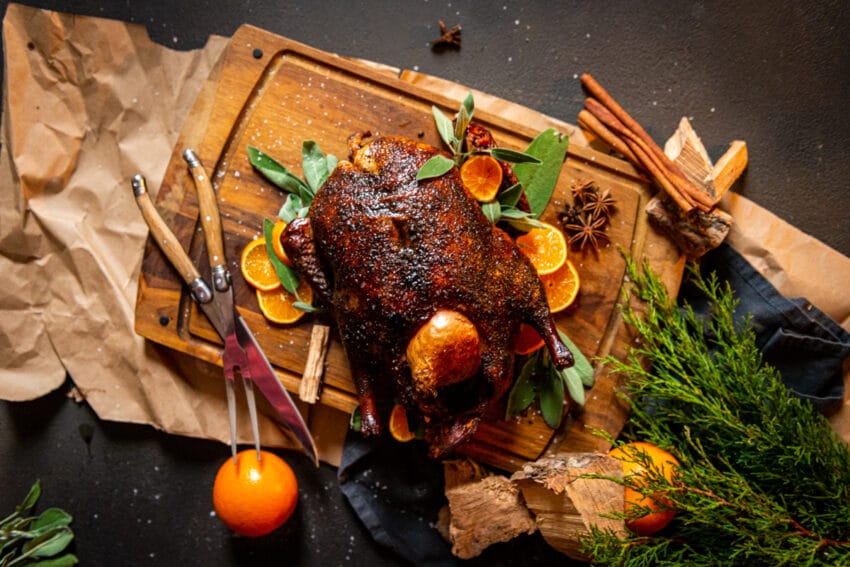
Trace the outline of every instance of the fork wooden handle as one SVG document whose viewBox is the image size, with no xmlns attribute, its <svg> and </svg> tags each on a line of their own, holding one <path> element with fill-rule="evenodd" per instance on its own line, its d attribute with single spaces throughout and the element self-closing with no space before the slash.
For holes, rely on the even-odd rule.
<svg viewBox="0 0 850 567">
<path fill-rule="evenodd" d="M 186 149 L 183 155 L 194 181 L 198 197 L 200 217 L 205 239 L 209 261 L 213 276 L 213 285 L 220 291 L 226 291 L 228 284 L 225 274 L 226 270 L 226 262 L 224 253 L 223 234 L 221 219 L 215 193 L 208 175 L 205 169 L 192 149 Z"/>
<path fill-rule="evenodd" d="M 154 240 L 188 286 L 197 300 L 201 302 L 209 301 L 211 297 L 208 286 L 204 282 L 198 270 L 184 250 L 177 238 L 164 221 L 156 209 L 148 193 L 144 177 L 138 174 L 132 178 L 132 186 L 136 202 L 149 229 Z"/>
</svg>

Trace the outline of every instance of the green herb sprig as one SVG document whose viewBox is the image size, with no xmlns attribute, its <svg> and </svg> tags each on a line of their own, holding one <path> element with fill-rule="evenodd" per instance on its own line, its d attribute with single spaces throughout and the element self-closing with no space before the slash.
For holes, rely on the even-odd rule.
<svg viewBox="0 0 850 567">
<path fill-rule="evenodd" d="M 720 283 L 715 275 L 703 276 L 692 265 L 688 274 L 713 305 L 709 319 L 703 321 L 689 306 L 676 306 L 657 276 L 644 264 L 641 271 L 633 260 L 627 260 L 627 271 L 637 303 L 623 302 L 624 321 L 636 331 L 636 343 L 626 360 L 609 359 L 605 362 L 627 378 L 624 398 L 632 408 L 623 438 L 645 440 L 670 451 L 682 464 L 672 482 L 660 476 L 650 478 L 643 490 L 644 494 L 660 493 L 678 513 L 672 523 L 655 537 L 622 537 L 595 529 L 583 544 L 596 565 L 849 565 L 850 555 L 850 450 L 811 404 L 790 394 L 776 370 L 763 362 L 750 321 L 737 325 L 733 313 L 737 303 L 729 285 Z"/>
<path fill-rule="evenodd" d="M 74 535 L 70 527 L 73 519 L 71 515 L 58 508 L 48 508 L 36 517 L 29 515 L 40 497 L 41 493 L 40 481 L 36 481 L 21 504 L 16 507 L 15 511 L 0 521 L 0 567 L 14 567 L 28 565 L 38 565 L 44 567 L 63 567 L 78 564 L 77 557 L 70 553 L 63 553 L 73 539 Z"/>
<path fill-rule="evenodd" d="M 287 192 L 287 197 L 278 214 L 279 219 L 289 223 L 298 218 L 303 218 L 309 215 L 309 208 L 318 189 L 322 186 L 338 163 L 336 156 L 323 153 L 317 143 L 311 140 L 307 140 L 302 143 L 302 164 L 303 178 L 299 177 L 288 170 L 284 165 L 254 146 L 248 146 L 247 150 L 250 164 L 272 183 Z M 292 305 L 304 311 L 316 311 L 316 308 L 302 301 L 297 292 L 299 273 L 279 260 L 272 247 L 272 230 L 275 223 L 265 218 L 263 228 L 267 251 L 272 264 L 284 289 L 299 299 Z"/>
<path fill-rule="evenodd" d="M 523 232 L 542 226 L 537 219 L 544 211 L 555 188 L 567 150 L 568 138 L 559 134 L 553 129 L 546 130 L 535 138 L 524 152 L 498 147 L 487 150 L 466 151 L 464 141 L 475 107 L 473 96 L 470 92 L 464 100 L 453 121 L 435 106 L 430 107 L 438 133 L 452 155 L 453 160 L 439 153 L 423 164 L 415 176 L 418 181 L 443 176 L 454 167 L 460 167 L 470 155 L 486 153 L 499 160 L 515 164 L 514 169 L 519 183 L 499 193 L 495 200 L 481 204 L 481 208 L 488 220 L 493 224 L 503 221 Z M 524 192 L 532 211 L 524 211 L 516 206 Z"/>
<path fill-rule="evenodd" d="M 565 388 L 575 402 L 581 406 L 585 403 L 584 387 L 591 388 L 594 383 L 594 370 L 590 363 L 572 341 L 562 331 L 558 330 L 559 336 L 574 355 L 575 363 L 572 367 L 560 370 L 553 364 L 548 350 L 544 348 L 539 349 L 526 358 L 508 396 L 505 420 L 526 410 L 535 399 L 539 399 L 539 406 L 545 422 L 554 429 L 560 426 L 564 412 Z"/>
</svg>

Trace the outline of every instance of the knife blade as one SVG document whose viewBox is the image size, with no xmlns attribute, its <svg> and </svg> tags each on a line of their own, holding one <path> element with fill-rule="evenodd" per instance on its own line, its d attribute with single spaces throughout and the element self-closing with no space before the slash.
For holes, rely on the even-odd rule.
<svg viewBox="0 0 850 567">
<path fill-rule="evenodd" d="M 287 427 L 293 434 L 305 450 L 313 459 L 317 467 L 319 463 L 318 452 L 311 434 L 307 426 L 289 394 L 281 383 L 268 360 L 241 315 L 236 314 L 235 325 L 237 339 L 245 352 L 248 359 L 248 367 L 247 372 L 254 383 L 274 409 L 274 419 Z M 247 370 L 243 369 L 243 377 Z"/>
</svg>

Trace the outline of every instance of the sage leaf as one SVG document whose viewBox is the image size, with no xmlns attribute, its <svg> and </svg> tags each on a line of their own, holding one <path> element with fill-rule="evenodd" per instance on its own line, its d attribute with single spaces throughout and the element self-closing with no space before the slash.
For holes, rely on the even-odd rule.
<svg viewBox="0 0 850 567">
<path fill-rule="evenodd" d="M 33 564 L 33 567 L 67 567 L 78 564 L 79 561 L 75 555 L 69 553 L 55 558 L 41 559 Z"/>
<path fill-rule="evenodd" d="M 439 134 L 444 143 L 455 153 L 458 151 L 458 141 L 454 135 L 454 127 L 451 120 L 438 108 L 436 106 L 432 106 L 432 113 L 435 119 L 435 123 Z"/>
<path fill-rule="evenodd" d="M 534 380 L 533 380 L 538 364 L 538 356 L 533 356 L 528 359 L 523 366 L 512 387 L 508 396 L 505 419 L 508 419 L 520 413 L 529 407 L 533 401 L 536 394 Z"/>
<path fill-rule="evenodd" d="M 537 157 L 528 153 L 521 152 L 506 148 L 497 148 L 499 147 L 488 150 L 491 156 L 499 160 L 517 164 L 540 164 L 541 160 Z"/>
<path fill-rule="evenodd" d="M 328 172 L 333 172 L 337 165 L 339 160 L 335 155 L 331 154 L 326 154 L 325 158 L 327 166 Z"/>
<path fill-rule="evenodd" d="M 72 516 L 63 510 L 54 507 L 44 510 L 38 517 L 34 519 L 30 526 L 30 530 L 35 533 L 41 533 L 54 528 L 69 525 L 73 520 Z"/>
<path fill-rule="evenodd" d="M 284 289 L 290 293 L 297 296 L 297 288 L 299 281 L 299 277 L 298 272 L 285 264 L 277 257 L 272 246 L 272 234 L 274 223 L 268 219 L 264 219 L 263 228 L 266 249 L 271 262 Z"/>
<path fill-rule="evenodd" d="M 250 163 L 256 169 L 268 180 L 278 187 L 290 193 L 298 193 L 306 187 L 305 183 L 299 178 L 293 174 L 283 165 L 257 148 L 249 145 L 247 149 Z"/>
<path fill-rule="evenodd" d="M 584 386 L 578 374 L 574 372 L 569 372 L 570 368 L 560 372 L 560 378 L 563 382 L 571 398 L 580 406 L 584 406 L 585 402 L 585 397 Z"/>
<path fill-rule="evenodd" d="M 446 173 L 454 167 L 455 163 L 454 161 L 441 154 L 437 154 L 424 163 L 417 173 L 416 178 L 417 181 L 440 177 Z"/>
<path fill-rule="evenodd" d="M 513 227 L 522 232 L 527 232 L 534 228 L 540 228 L 544 226 L 540 221 L 533 217 L 528 213 L 514 207 L 501 207 L 501 220 L 505 221 Z"/>
<path fill-rule="evenodd" d="M 521 198 L 522 192 L 522 184 L 517 183 L 498 194 L 497 198 L 499 203 L 504 207 L 515 208 Z"/>
<path fill-rule="evenodd" d="M 462 103 L 462 106 L 471 121 L 474 111 L 474 98 L 472 92 L 469 92 Z"/>
<path fill-rule="evenodd" d="M 570 350 L 573 354 L 574 360 L 574 366 L 564 370 L 576 374 L 584 386 L 588 388 L 594 386 L 594 370 L 589 361 L 581 351 L 561 329 L 557 329 L 559 337 L 562 341 Z"/>
<path fill-rule="evenodd" d="M 568 144 L 568 137 L 561 135 L 554 130 L 550 128 L 537 136 L 526 149 L 526 153 L 539 159 L 539 164 L 525 163 L 518 163 L 513 169 L 515 174 L 522 185 L 528 200 L 532 215 L 536 218 L 542 214 L 550 200 L 564 161 Z"/>
<path fill-rule="evenodd" d="M 299 300 L 292 302 L 293 307 L 306 312 L 315 312 L 320 310 L 312 305 Z"/>
<path fill-rule="evenodd" d="M 290 193 L 287 197 L 277 216 L 288 224 L 300 216 L 301 211 L 304 209 L 303 202 L 300 196 L 296 194 Z"/>
<path fill-rule="evenodd" d="M 24 514 L 33 508 L 40 497 L 41 491 L 40 481 L 36 481 L 32 486 L 29 491 L 23 502 L 15 508 L 18 514 Z"/>
<path fill-rule="evenodd" d="M 57 554 L 63 551 L 71 542 L 74 536 L 70 528 L 63 526 L 50 531 L 34 539 L 27 542 L 23 547 L 23 553 L 9 564 L 10 566 L 24 562 L 20 561 L 28 557 L 49 557 Z"/>
<path fill-rule="evenodd" d="M 481 209 L 485 216 L 492 225 L 494 225 L 498 223 L 501 217 L 501 206 L 498 201 L 490 201 L 492 202 L 482 203 L 481 205 Z"/>
<path fill-rule="evenodd" d="M 544 375 L 540 385 L 539 395 L 541 412 L 544 419 L 548 426 L 554 429 L 558 428 L 562 420 L 564 403 L 564 385 L 562 380 L 556 371 L 551 371 Z"/>
<path fill-rule="evenodd" d="M 349 425 L 350 429 L 357 432 L 361 431 L 362 423 L 362 413 L 359 404 L 351 413 Z"/>
<path fill-rule="evenodd" d="M 324 155 L 316 142 L 311 140 L 305 140 L 302 144 L 302 166 L 304 177 L 311 191 L 312 196 L 321 186 L 330 174 L 327 162 Z"/>
<path fill-rule="evenodd" d="M 470 121 L 470 116 L 465 106 L 461 106 L 458 112 L 454 132 L 455 139 L 458 140 L 458 144 L 459 150 L 462 143 L 462 141 L 465 137 L 466 131 Z"/>
</svg>

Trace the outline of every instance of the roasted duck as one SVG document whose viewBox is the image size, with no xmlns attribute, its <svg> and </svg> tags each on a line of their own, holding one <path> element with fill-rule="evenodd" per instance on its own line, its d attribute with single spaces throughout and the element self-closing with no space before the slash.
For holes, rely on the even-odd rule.
<svg viewBox="0 0 850 567">
<path fill-rule="evenodd" d="M 380 396 L 399 397 L 407 409 L 424 419 L 432 456 L 441 455 L 472 437 L 484 413 L 507 393 L 514 375 L 511 340 L 522 321 L 531 324 L 543 338 L 559 369 L 573 364 L 572 354 L 558 337 L 537 273 L 506 233 L 490 224 L 473 198 L 464 189 L 455 168 L 437 179 L 416 181 L 418 169 L 439 151 L 435 147 L 400 137 L 379 137 L 364 141 L 368 134 L 351 137 L 350 161 L 341 161 L 314 197 L 309 217 L 292 221 L 281 237 L 284 249 L 336 320 L 359 396 L 364 434 L 378 434 L 383 429 L 375 401 Z"/>
</svg>

